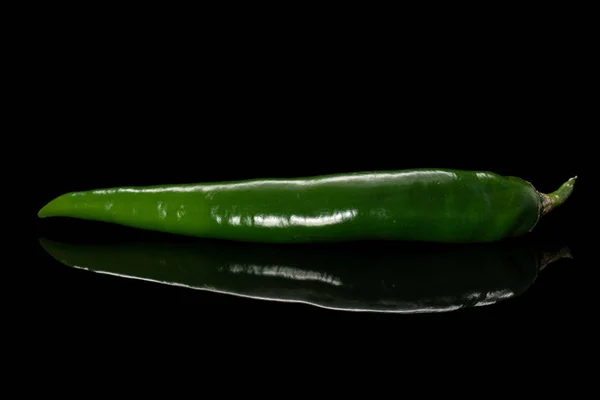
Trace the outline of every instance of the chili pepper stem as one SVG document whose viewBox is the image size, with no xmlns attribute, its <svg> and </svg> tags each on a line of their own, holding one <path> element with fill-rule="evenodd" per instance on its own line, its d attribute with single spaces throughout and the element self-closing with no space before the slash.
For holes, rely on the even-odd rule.
<svg viewBox="0 0 600 400">
<path fill-rule="evenodd" d="M 542 216 L 547 214 L 556 208 L 564 204 L 571 195 L 573 191 L 577 176 L 574 176 L 560 186 L 557 190 L 553 192 L 548 194 L 540 193 L 542 201 L 542 209 L 541 214 Z"/>
</svg>

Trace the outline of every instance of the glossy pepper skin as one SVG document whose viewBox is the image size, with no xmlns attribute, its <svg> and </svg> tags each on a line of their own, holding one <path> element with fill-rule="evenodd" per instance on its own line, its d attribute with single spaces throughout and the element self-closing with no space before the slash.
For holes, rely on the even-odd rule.
<svg viewBox="0 0 600 400">
<path fill-rule="evenodd" d="M 397 240 L 459 243 L 491 242 L 522 235 L 532 230 L 543 214 L 564 202 L 573 189 L 574 178 L 565 183 L 554 195 L 541 194 L 529 183 L 517 177 L 504 177 L 490 172 L 441 169 L 413 169 L 398 171 L 364 172 L 290 179 L 263 179 L 229 182 L 111 188 L 64 194 L 47 204 L 39 213 L 39 217 L 62 216 L 109 222 L 137 228 L 201 237 L 241 241 L 283 243 L 370 240 Z"/>
<path fill-rule="evenodd" d="M 397 313 L 429 313 L 444 312 L 479 306 L 487 306 L 519 296 L 528 290 L 546 265 L 563 258 L 572 258 L 568 247 L 531 240 L 506 241 L 501 243 L 457 245 L 376 242 L 293 245 L 289 246 L 210 240 L 165 243 L 160 241 L 103 243 L 71 243 L 42 239 L 41 243 L 48 253 L 61 263 L 99 273 L 181 287 L 269 301 L 302 303 L 334 310 Z"/>
</svg>

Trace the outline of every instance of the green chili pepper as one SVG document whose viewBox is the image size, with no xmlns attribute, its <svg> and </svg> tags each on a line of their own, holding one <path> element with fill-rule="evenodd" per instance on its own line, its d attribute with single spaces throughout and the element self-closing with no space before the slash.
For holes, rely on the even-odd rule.
<svg viewBox="0 0 600 400">
<path fill-rule="evenodd" d="M 515 177 L 507 177 L 487 172 L 441 169 L 413 169 L 413 170 L 353 173 L 290 179 L 260 179 L 244 181 L 99 189 L 64 194 L 51 201 L 38 212 L 40 217 L 61 216 L 108 222 L 138 228 L 199 237 L 258 242 L 323 242 L 357 240 L 398 240 L 465 243 L 470 242 L 491 242 L 522 235 L 533 230 L 542 216 L 565 202 L 572 192 L 576 177 L 567 181 L 555 192 L 548 195 L 538 192 L 528 181 Z"/>
<path fill-rule="evenodd" d="M 42 239 L 41 244 L 52 257 L 66 265 L 100 273 L 225 294 L 274 301 L 304 303 L 324 308 L 353 311 L 408 313 L 439 312 L 489 305 L 521 295 L 535 282 L 540 271 L 549 263 L 565 257 L 571 257 L 568 247 L 528 240 L 514 240 L 488 244 L 451 245 L 447 244 L 413 244 L 393 242 L 363 242 L 350 245 L 341 243 L 293 245 L 263 244 L 213 240 L 200 240 L 196 242 L 126 242 L 98 244 L 64 243 Z"/>
</svg>

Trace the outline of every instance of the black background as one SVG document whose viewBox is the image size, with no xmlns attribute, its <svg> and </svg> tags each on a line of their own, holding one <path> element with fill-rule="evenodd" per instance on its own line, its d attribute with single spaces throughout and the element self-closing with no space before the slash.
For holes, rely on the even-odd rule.
<svg viewBox="0 0 600 400">
<path fill-rule="evenodd" d="M 334 39 L 261 36 L 204 36 L 192 43 L 134 34 L 110 36 L 103 30 L 80 37 L 71 34 L 38 38 L 38 60 L 45 65 L 34 76 L 40 135 L 35 138 L 35 196 L 30 212 L 36 239 L 41 236 L 99 240 L 109 231 L 100 225 L 54 220 L 37 220 L 36 213 L 44 204 L 63 192 L 105 187 L 316 175 L 340 172 L 431 167 L 483 170 L 525 178 L 542 191 L 552 191 L 573 175 L 580 177 L 570 202 L 543 220 L 538 233 L 569 244 L 576 258 L 552 264 L 524 296 L 493 306 L 435 315 L 396 315 L 353 313 L 326 310 L 304 305 L 244 299 L 91 273 L 65 267 L 34 243 L 35 261 L 26 268 L 26 291 L 21 302 L 41 325 L 78 327 L 85 322 L 117 334 L 127 327 L 144 326 L 153 331 L 207 331 L 247 332 L 249 327 L 270 326 L 275 337 L 301 328 L 311 336 L 337 328 L 354 333 L 361 329 L 395 335 L 408 330 L 438 326 L 447 331 L 463 323 L 491 322 L 495 327 L 507 326 L 514 332 L 530 327 L 542 330 L 561 326 L 585 336 L 596 305 L 590 279 L 594 268 L 593 247 L 585 231 L 591 219 L 588 201 L 594 181 L 587 164 L 594 159 L 592 146 L 586 142 L 595 111 L 590 100 L 592 60 L 585 46 L 565 39 L 526 42 L 496 38 L 476 42 L 437 36 L 417 42 L 404 37 L 396 42 L 360 41 L 360 36 Z M 118 230 L 121 235 L 155 236 L 130 230 Z"/>
</svg>

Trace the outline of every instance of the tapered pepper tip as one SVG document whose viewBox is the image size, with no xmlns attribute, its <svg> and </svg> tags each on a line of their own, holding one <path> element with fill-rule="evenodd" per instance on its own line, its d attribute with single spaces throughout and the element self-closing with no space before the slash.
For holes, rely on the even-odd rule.
<svg viewBox="0 0 600 400">
<path fill-rule="evenodd" d="M 39 210 L 37 214 L 39 218 L 43 218 L 55 216 L 59 215 L 61 210 L 65 211 L 64 210 L 65 206 L 64 201 L 64 195 L 56 197 L 47 203 Z"/>
<path fill-rule="evenodd" d="M 50 216 L 49 207 L 47 206 L 51 203 L 48 203 L 38 211 L 37 216 L 40 218 L 44 218 Z"/>
</svg>

